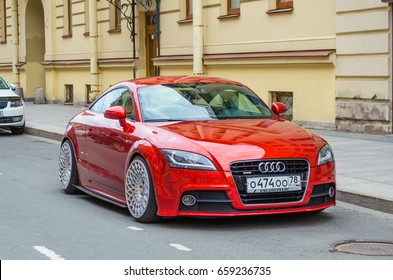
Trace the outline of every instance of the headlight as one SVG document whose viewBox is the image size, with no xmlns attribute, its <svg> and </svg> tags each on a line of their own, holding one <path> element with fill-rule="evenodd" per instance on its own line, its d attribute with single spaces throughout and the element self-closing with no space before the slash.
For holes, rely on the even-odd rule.
<svg viewBox="0 0 393 280">
<path fill-rule="evenodd" d="M 23 105 L 23 103 L 22 99 L 12 99 L 11 102 L 11 107 L 19 107 Z"/>
<path fill-rule="evenodd" d="M 332 149 L 331 149 L 330 145 L 327 144 L 321 148 L 318 155 L 318 165 L 323 165 L 334 161 L 334 157 Z"/>
<path fill-rule="evenodd" d="M 217 170 L 213 163 L 206 157 L 202 155 L 190 152 L 183 151 L 177 150 L 172 150 L 164 149 L 162 151 L 166 158 L 169 166 L 175 168 L 191 169 L 206 170 Z"/>
</svg>

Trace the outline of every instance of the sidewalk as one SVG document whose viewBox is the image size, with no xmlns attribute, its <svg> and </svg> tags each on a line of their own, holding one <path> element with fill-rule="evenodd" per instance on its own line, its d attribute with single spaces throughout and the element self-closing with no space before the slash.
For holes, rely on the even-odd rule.
<svg viewBox="0 0 393 280">
<path fill-rule="evenodd" d="M 331 131 L 315 130 L 315 132 L 326 139 L 332 147 L 335 155 L 337 171 L 337 199 L 343 201 L 369 208 L 393 214 L 393 136 L 382 136 L 358 134 Z M 26 133 L 29 134 L 60 141 L 68 122 L 73 116 L 87 108 L 64 105 L 35 104 L 26 102 Z"/>
</svg>

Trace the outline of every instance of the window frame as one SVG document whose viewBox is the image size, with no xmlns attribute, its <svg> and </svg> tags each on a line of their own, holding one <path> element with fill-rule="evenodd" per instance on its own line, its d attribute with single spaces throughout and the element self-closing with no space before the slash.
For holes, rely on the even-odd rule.
<svg viewBox="0 0 393 280">
<path fill-rule="evenodd" d="M 276 9 L 289 9 L 293 8 L 293 0 L 286 1 L 284 2 L 280 2 L 280 0 L 276 0 Z"/>
<path fill-rule="evenodd" d="M 63 15 L 64 19 L 63 24 L 63 36 L 61 37 L 65 38 L 72 37 L 72 30 L 73 24 L 72 20 L 73 14 L 72 13 L 73 0 L 64 0 L 63 5 Z"/>
<path fill-rule="evenodd" d="M 111 106 L 110 106 L 106 108 L 103 106 L 106 104 L 106 100 L 107 96 L 113 94 L 113 93 L 118 94 L 116 93 L 120 92 L 120 94 L 118 98 L 120 98 L 122 94 L 126 91 L 128 92 L 130 97 L 132 110 L 131 112 L 127 111 L 127 108 L 123 105 L 119 105 L 124 107 L 126 111 L 127 115 L 127 119 L 134 120 L 135 120 L 135 104 L 132 92 L 128 87 L 124 86 L 118 86 L 120 87 L 113 88 L 104 93 L 95 101 L 90 105 L 89 110 L 95 113 L 103 115 L 108 108 L 113 107 Z M 96 106 L 102 106 L 99 108 L 93 108 Z M 115 106 L 119 106 L 117 105 L 112 105 Z"/>
<path fill-rule="evenodd" d="M 85 10 L 84 9 L 85 15 L 84 14 L 85 26 L 85 31 L 83 35 L 85 36 L 89 36 L 90 34 L 90 23 L 89 12 L 90 14 L 89 0 L 85 0 L 84 6 Z"/>
<path fill-rule="evenodd" d="M 240 8 L 242 1 L 240 0 L 239 3 L 239 7 L 233 8 L 232 9 L 232 5 L 231 0 L 227 0 L 227 14 L 230 15 L 239 15 L 240 13 Z"/>
<path fill-rule="evenodd" d="M 290 121 L 292 121 L 294 116 L 294 92 L 292 91 L 270 91 L 271 103 L 278 102 L 280 102 L 287 106 L 287 111 L 284 113 L 280 115 L 280 118 Z M 287 103 L 290 102 L 289 104 Z"/>
<path fill-rule="evenodd" d="M 108 4 L 109 6 L 109 20 L 110 22 L 109 33 L 114 32 L 120 32 L 121 30 L 122 20 L 122 16 L 121 9 L 122 5 L 121 0 L 115 0 L 115 4 Z M 117 5 L 120 5 L 120 9 L 117 8 Z"/>
<path fill-rule="evenodd" d="M 0 44 L 5 44 L 7 41 L 7 25 L 6 21 L 7 17 L 6 12 L 6 0 L 0 0 L 0 31 Z"/>
<path fill-rule="evenodd" d="M 186 0 L 186 19 L 188 20 L 192 20 L 193 18 L 193 12 L 192 7 L 193 3 L 191 2 L 194 0 Z"/>
</svg>

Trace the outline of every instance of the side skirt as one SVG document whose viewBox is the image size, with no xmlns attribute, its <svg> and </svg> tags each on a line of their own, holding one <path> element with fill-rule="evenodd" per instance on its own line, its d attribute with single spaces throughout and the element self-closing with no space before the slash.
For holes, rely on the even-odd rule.
<svg viewBox="0 0 393 280">
<path fill-rule="evenodd" d="M 89 195 L 104 201 L 115 205 L 122 208 L 127 208 L 127 206 L 118 202 L 115 201 L 111 199 L 101 195 L 97 193 L 87 189 L 85 187 L 78 185 L 74 185 L 77 189 Z"/>
</svg>

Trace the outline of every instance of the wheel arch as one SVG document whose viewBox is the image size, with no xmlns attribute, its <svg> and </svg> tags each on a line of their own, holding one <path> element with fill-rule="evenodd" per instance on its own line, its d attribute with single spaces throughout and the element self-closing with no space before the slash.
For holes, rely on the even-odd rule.
<svg viewBox="0 0 393 280">
<path fill-rule="evenodd" d="M 163 184 L 163 171 L 166 162 L 163 155 L 158 154 L 161 152 L 150 143 L 146 140 L 140 140 L 135 142 L 129 152 L 127 156 L 126 164 L 124 168 L 124 178 L 126 178 L 127 171 L 130 164 L 131 164 L 132 160 L 139 156 L 144 159 L 148 166 L 152 179 L 156 197 L 158 196 L 165 195 L 165 190 Z"/>
</svg>

